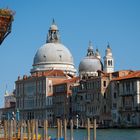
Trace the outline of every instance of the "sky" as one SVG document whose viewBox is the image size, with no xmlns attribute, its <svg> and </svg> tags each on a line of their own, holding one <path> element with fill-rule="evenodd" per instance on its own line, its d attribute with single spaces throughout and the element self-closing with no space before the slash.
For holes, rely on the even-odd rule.
<svg viewBox="0 0 140 140">
<path fill-rule="evenodd" d="M 70 50 L 73 56 L 75 65 L 78 72 L 78 66 L 80 62 L 86 54 L 89 41 L 93 42 L 94 51 L 97 47 L 101 54 L 102 58 L 104 57 L 106 48 L 108 43 L 111 45 L 112 51 L 115 63 L 115 70 L 123 70 L 127 69 L 136 70 L 140 70 L 140 0 L 52 0 L 0 0 L 0 8 L 7 8 L 12 9 L 15 13 L 14 20 L 12 26 L 12 30 L 11 34 L 9 34 L 0 47 L 0 107 L 3 107 L 4 103 L 4 95 L 6 88 L 9 93 L 14 89 L 14 84 L 18 76 L 30 75 L 30 69 L 32 68 L 33 60 L 35 54 L 37 50 L 46 42 L 46 38 L 48 31 L 53 19 L 54 18 L 57 25 L 59 29 L 62 43 Z"/>
</svg>

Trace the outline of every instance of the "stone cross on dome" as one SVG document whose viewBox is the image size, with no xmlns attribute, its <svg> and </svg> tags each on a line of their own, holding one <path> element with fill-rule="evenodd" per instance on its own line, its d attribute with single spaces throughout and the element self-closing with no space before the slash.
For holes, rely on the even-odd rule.
<svg viewBox="0 0 140 140">
<path fill-rule="evenodd" d="M 53 20 L 48 32 L 47 39 L 46 43 L 60 43 L 60 38 L 59 31 L 54 19 Z"/>
</svg>

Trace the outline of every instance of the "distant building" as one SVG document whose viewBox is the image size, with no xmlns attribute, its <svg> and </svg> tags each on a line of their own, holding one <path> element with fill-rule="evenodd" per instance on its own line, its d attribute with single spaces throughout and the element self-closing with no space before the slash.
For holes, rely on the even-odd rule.
<svg viewBox="0 0 140 140">
<path fill-rule="evenodd" d="M 11 119 L 15 119 L 16 109 L 15 110 L 16 104 L 15 91 L 11 92 L 13 93 L 8 93 L 7 89 L 5 92 L 4 99 L 4 108 L 1 108 L 0 111 L 0 120 L 4 120 L 4 119 L 8 120 Z"/>
<path fill-rule="evenodd" d="M 8 93 L 6 90 L 4 97 L 4 105 L 5 103 L 4 107 L 6 108 L 11 107 L 15 107 L 16 102 L 15 93 L 14 92 L 12 93 Z"/>
<path fill-rule="evenodd" d="M 135 126 L 140 127 L 140 71 L 133 71 L 135 72 L 130 71 L 128 75 L 121 76 L 112 80 L 111 83 L 112 104 L 112 116 L 113 124 L 119 126 L 126 126 L 124 127 Z"/>
</svg>

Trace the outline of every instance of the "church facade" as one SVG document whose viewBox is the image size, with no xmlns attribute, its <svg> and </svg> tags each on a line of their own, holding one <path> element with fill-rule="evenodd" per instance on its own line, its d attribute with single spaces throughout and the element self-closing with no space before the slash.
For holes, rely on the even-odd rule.
<svg viewBox="0 0 140 140">
<path fill-rule="evenodd" d="M 57 26 L 53 20 L 53 22 L 49 29 L 47 39 L 45 44 L 38 49 L 35 55 L 33 62 L 33 67 L 31 70 L 31 75 L 29 76 L 25 75 L 21 78 L 19 76 L 16 82 L 16 107 L 20 112 L 20 118 L 25 120 L 32 119 L 49 119 L 49 123 L 53 121 L 53 105 L 52 101 L 53 91 L 53 85 L 62 81 L 73 78 L 75 76 L 76 72 L 73 61 L 73 58 L 68 48 L 63 45 L 60 40 L 59 31 Z"/>
</svg>

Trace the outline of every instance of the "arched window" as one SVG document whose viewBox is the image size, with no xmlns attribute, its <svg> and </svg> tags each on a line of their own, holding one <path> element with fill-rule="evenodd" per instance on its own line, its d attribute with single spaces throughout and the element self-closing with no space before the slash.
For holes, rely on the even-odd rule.
<svg viewBox="0 0 140 140">
<path fill-rule="evenodd" d="M 110 67 L 111 63 L 110 60 L 108 60 L 108 64 Z"/>
<path fill-rule="evenodd" d="M 110 62 L 111 62 L 111 67 L 113 64 L 112 59 Z"/>
<path fill-rule="evenodd" d="M 112 60 L 108 60 L 108 65 L 111 66 L 113 65 L 113 61 Z"/>
</svg>

